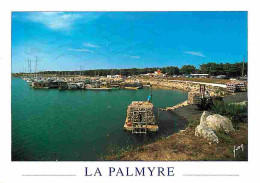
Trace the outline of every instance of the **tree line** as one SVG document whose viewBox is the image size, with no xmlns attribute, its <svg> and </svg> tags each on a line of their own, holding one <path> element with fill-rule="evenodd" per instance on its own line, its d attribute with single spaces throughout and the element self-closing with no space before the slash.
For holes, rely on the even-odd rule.
<svg viewBox="0 0 260 183">
<path fill-rule="evenodd" d="M 243 75 L 247 75 L 247 68 L 248 64 L 249 63 L 245 62 L 243 67 L 243 62 L 238 62 L 233 64 L 229 63 L 215 63 L 211 62 L 209 63 L 203 64 L 199 66 L 199 68 L 194 67 L 196 66 L 190 65 L 184 65 L 180 68 L 176 66 L 161 67 L 143 68 L 118 69 L 98 69 L 94 70 L 72 71 L 49 71 L 37 72 L 40 74 L 55 74 L 60 76 L 70 75 L 74 75 L 97 76 L 118 75 L 127 76 L 138 75 L 142 74 L 153 73 L 158 70 L 159 70 L 164 74 L 170 75 L 170 76 L 174 75 L 185 74 L 185 75 L 192 74 L 208 74 L 212 76 L 222 75 L 226 75 L 229 77 L 235 77 L 242 76 L 243 71 Z"/>
</svg>

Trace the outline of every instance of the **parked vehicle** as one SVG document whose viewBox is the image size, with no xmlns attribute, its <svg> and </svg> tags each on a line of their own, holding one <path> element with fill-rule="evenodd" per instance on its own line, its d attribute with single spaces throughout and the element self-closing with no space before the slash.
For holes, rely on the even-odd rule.
<svg viewBox="0 0 260 183">
<path fill-rule="evenodd" d="M 228 77 L 225 75 L 219 75 L 215 77 L 218 79 L 226 79 Z"/>
</svg>

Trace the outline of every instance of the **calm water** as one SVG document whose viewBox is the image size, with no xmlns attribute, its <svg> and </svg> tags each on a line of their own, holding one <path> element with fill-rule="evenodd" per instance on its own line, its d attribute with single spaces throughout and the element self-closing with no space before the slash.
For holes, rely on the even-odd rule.
<svg viewBox="0 0 260 183">
<path fill-rule="evenodd" d="M 12 160 L 59 160 L 63 161 L 70 160 L 96 160 L 101 156 L 107 154 L 109 148 L 115 146 L 121 148 L 133 144 L 139 144 L 151 142 L 163 135 L 168 135 L 185 127 L 184 122 L 172 113 L 160 111 L 159 122 L 159 134 L 145 136 L 133 135 L 129 132 L 123 130 L 127 106 L 133 101 L 142 100 L 146 100 L 150 93 L 150 89 L 143 89 L 135 91 L 130 90 L 100 91 L 60 91 L 56 89 L 50 90 L 30 88 L 26 82 L 18 78 L 12 79 Z M 153 103 L 157 115 L 157 108 L 175 105 L 187 99 L 187 93 L 177 91 L 157 89 L 153 89 Z"/>
</svg>

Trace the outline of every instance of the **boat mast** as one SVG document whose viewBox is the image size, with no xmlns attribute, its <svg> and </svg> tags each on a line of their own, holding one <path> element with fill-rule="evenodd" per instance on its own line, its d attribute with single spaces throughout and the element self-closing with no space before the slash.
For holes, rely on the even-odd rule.
<svg viewBox="0 0 260 183">
<path fill-rule="evenodd" d="M 34 57 L 36 57 L 35 64 L 35 77 L 37 77 L 37 65 L 38 59 L 37 61 L 37 56 Z"/>
</svg>

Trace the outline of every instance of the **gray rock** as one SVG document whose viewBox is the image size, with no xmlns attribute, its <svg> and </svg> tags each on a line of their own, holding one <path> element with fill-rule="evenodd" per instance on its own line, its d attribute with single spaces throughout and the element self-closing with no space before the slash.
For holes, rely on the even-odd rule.
<svg viewBox="0 0 260 183">
<path fill-rule="evenodd" d="M 234 129 L 231 121 L 226 117 L 222 116 L 218 114 L 213 114 L 209 112 L 205 111 L 204 111 L 202 115 L 200 120 L 200 124 L 195 128 L 195 136 L 200 136 L 204 138 L 205 138 L 211 142 L 213 142 L 218 143 L 219 141 L 217 136 L 215 133 L 215 131 L 223 130 L 227 133 L 228 133 L 235 130 Z"/>
<path fill-rule="evenodd" d="M 205 122 L 206 122 L 206 118 L 211 115 L 213 114 L 207 111 L 204 111 L 200 119 L 200 125 L 204 125 L 207 126 Z"/>
<path fill-rule="evenodd" d="M 234 129 L 231 121 L 226 117 L 222 116 L 218 114 L 213 114 L 215 115 L 209 115 L 204 122 L 205 125 L 213 130 L 217 131 L 222 130 L 223 130 L 227 133 L 232 132 L 230 131 L 234 131 Z"/>
<path fill-rule="evenodd" d="M 202 125 L 198 125 L 195 129 L 195 136 L 200 136 L 207 139 L 207 141 L 208 139 L 210 143 L 212 142 L 216 143 L 220 143 L 219 142 L 218 138 L 214 131 L 210 128 L 206 126 Z"/>
</svg>

